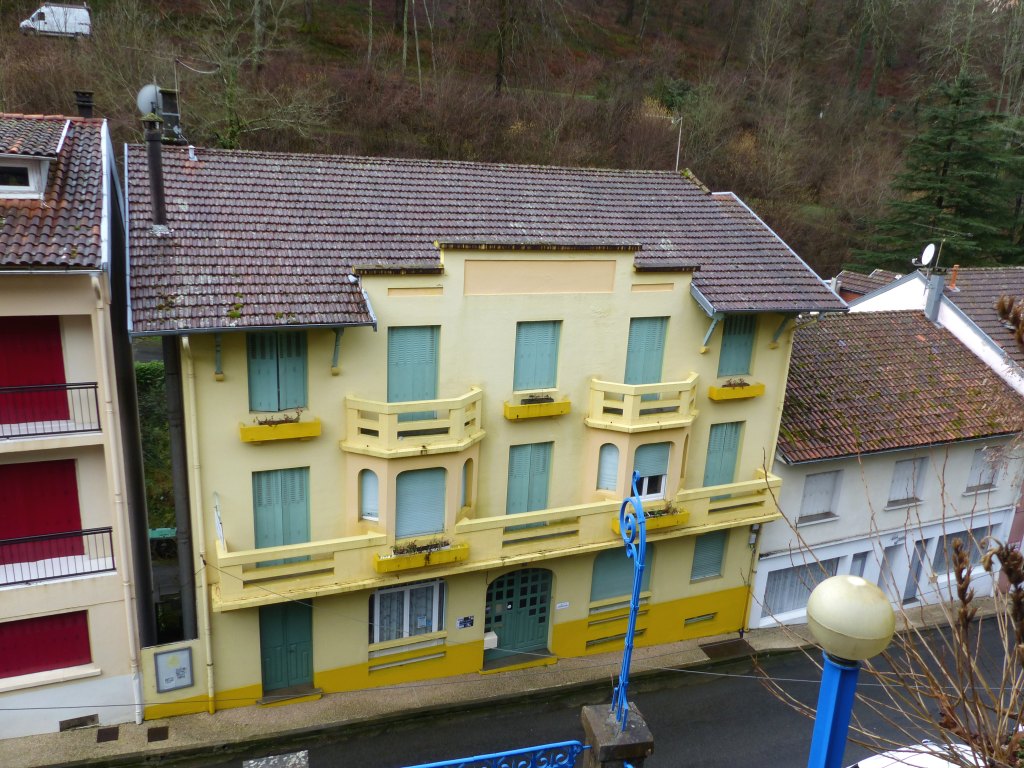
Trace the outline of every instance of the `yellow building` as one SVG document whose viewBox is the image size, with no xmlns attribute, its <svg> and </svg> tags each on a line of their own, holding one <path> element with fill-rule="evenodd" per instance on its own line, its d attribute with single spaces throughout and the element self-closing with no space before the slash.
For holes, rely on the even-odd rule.
<svg viewBox="0 0 1024 768">
<path fill-rule="evenodd" d="M 129 146 L 127 164 L 133 333 L 173 336 L 180 352 L 200 625 L 198 639 L 154 652 L 189 650 L 195 685 L 164 693 L 147 689 L 148 716 L 283 700 L 461 673 L 476 673 L 617 649 L 623 637 L 632 572 L 617 531 L 618 509 L 635 468 L 648 512 L 649 573 L 636 642 L 645 646 L 744 628 L 759 525 L 778 517 L 770 473 L 785 386 L 793 319 L 800 312 L 842 309 L 842 302 L 734 195 L 713 195 L 680 174 L 236 152 L 165 146 L 160 154 Z"/>
</svg>

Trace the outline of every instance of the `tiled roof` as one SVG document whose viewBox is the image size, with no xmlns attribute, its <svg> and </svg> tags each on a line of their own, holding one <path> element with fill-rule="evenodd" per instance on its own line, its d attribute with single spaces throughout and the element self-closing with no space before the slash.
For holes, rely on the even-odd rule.
<svg viewBox="0 0 1024 768">
<path fill-rule="evenodd" d="M 9 132 L 24 137 L 30 145 L 42 147 L 50 140 L 56 127 L 69 124 L 59 155 L 50 162 L 43 199 L 14 199 L 0 197 L 0 268 L 38 268 L 43 267 L 96 269 L 102 265 L 101 232 L 103 198 L 102 119 L 38 117 L 0 114 L 0 126 L 18 126 Z"/>
<path fill-rule="evenodd" d="M 442 268 L 436 242 L 562 247 L 642 247 L 634 256 L 638 269 L 699 269 L 694 282 L 719 311 L 762 311 L 841 310 L 845 305 L 772 233 L 738 203 L 718 200 L 677 173 L 503 165 L 461 162 L 284 154 L 196 149 L 197 161 L 190 160 L 188 148 L 164 147 L 163 154 L 169 237 L 156 236 L 152 230 L 145 147 L 130 146 L 126 171 L 129 199 L 133 307 L 136 333 L 195 327 L 194 309 L 175 312 L 154 298 L 159 291 L 197 308 L 211 302 L 223 309 L 235 292 L 274 292 L 270 267 L 261 276 L 246 273 L 254 257 L 291 266 L 288 278 L 318 291 L 342 265 L 361 271 L 435 271 Z M 303 318 L 306 304 L 298 293 L 288 311 Z M 207 289 L 226 272 L 236 277 Z"/>
<path fill-rule="evenodd" d="M 962 268 L 958 270 L 955 290 L 947 290 L 945 295 L 1006 352 L 1009 357 L 1019 365 L 1024 366 L 1024 348 L 1015 340 L 1013 331 L 1005 326 L 996 311 L 996 304 L 1002 294 L 1024 300 L 1024 267 L 999 267 L 995 268 Z"/>
<path fill-rule="evenodd" d="M 0 154 L 56 158 L 60 145 L 60 140 L 70 119 L 62 116 L 29 116 L 0 114 Z"/>
<path fill-rule="evenodd" d="M 841 271 L 837 276 L 837 289 L 863 295 L 870 293 L 900 278 L 900 274 L 885 270 L 875 269 L 870 275 L 846 270 Z"/>
<path fill-rule="evenodd" d="M 802 462 L 1011 433 L 1021 430 L 1024 401 L 989 368 L 945 329 L 937 327 L 916 310 L 822 316 L 818 322 L 796 331 L 778 445 L 786 461 Z"/>
</svg>

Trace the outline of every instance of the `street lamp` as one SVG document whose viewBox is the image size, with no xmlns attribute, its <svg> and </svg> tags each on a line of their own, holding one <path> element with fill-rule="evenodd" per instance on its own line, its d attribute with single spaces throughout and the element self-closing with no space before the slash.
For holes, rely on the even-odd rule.
<svg viewBox="0 0 1024 768">
<path fill-rule="evenodd" d="M 888 598 L 877 586 L 858 576 L 842 575 L 827 578 L 812 591 L 807 606 L 808 625 L 814 637 L 822 647 L 824 661 L 821 684 L 808 763 L 808 768 L 839 768 L 845 749 L 855 690 L 861 661 L 876 655 L 887 647 L 895 630 L 895 616 Z"/>
</svg>

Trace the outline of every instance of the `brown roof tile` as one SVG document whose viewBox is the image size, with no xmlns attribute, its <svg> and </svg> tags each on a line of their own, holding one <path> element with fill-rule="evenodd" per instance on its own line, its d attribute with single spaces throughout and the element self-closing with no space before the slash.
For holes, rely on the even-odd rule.
<svg viewBox="0 0 1024 768">
<path fill-rule="evenodd" d="M 178 312 L 153 298 L 160 291 L 226 307 L 240 282 L 271 292 L 272 271 L 251 275 L 246 268 L 255 254 L 302 272 L 304 285 L 318 289 L 342 269 L 436 271 L 441 266 L 436 242 L 558 247 L 641 248 L 634 257 L 637 269 L 699 269 L 694 283 L 718 311 L 761 311 L 840 310 L 845 305 L 768 229 L 737 202 L 721 201 L 677 173 L 503 165 L 461 162 L 266 153 L 196 149 L 197 161 L 190 160 L 188 148 L 164 147 L 163 159 L 170 238 L 157 236 L 152 229 L 145 149 L 130 146 L 126 171 L 129 201 L 133 307 L 136 333 L 183 329 L 197 322 L 191 311 Z M 205 295 L 199 286 L 215 269 L 235 276 Z M 299 318 L 306 303 L 295 303 L 287 309 Z M 338 322 L 348 314 L 339 311 L 330 322 Z"/>
<path fill-rule="evenodd" d="M 1013 330 L 1007 327 L 999 317 L 995 307 L 1000 296 L 1007 295 L 1024 300 L 1024 266 L 1012 267 L 984 268 L 962 268 L 958 270 L 955 290 L 946 290 L 945 295 L 1006 352 L 1009 357 L 1019 365 L 1024 366 L 1024 348 L 1015 340 Z"/>
<path fill-rule="evenodd" d="M 870 293 L 900 278 L 900 274 L 886 270 L 876 269 L 870 274 L 865 274 L 843 269 L 837 276 L 838 289 L 862 295 Z"/>
<path fill-rule="evenodd" d="M 47 146 L 55 148 L 54 135 L 60 136 L 66 123 L 68 128 L 59 153 L 52 154 L 43 199 L 0 199 L 0 268 L 38 268 L 43 267 L 96 269 L 102 265 L 101 235 L 103 196 L 103 119 L 41 117 L 0 114 L 0 145 L 8 138 L 18 136 L 24 143 L 17 154 L 36 154 L 47 158 Z"/>
<path fill-rule="evenodd" d="M 948 331 L 929 322 L 920 311 L 899 311 L 825 316 L 796 332 L 778 446 L 785 459 L 795 463 L 1019 432 L 1024 400 Z"/>
<path fill-rule="evenodd" d="M 65 129 L 70 119 L 62 116 L 31 116 L 7 114 L 0 114 L 0 154 L 56 158 Z"/>
</svg>

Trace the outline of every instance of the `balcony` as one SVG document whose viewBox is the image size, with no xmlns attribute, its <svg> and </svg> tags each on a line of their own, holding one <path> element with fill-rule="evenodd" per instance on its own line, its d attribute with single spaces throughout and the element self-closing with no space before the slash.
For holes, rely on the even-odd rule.
<svg viewBox="0 0 1024 768">
<path fill-rule="evenodd" d="M 75 531 L 0 540 L 0 586 L 7 586 L 34 583 L 70 577 L 115 571 L 111 527 Z"/>
<path fill-rule="evenodd" d="M 759 468 L 755 473 L 755 479 L 728 484 L 680 491 L 675 498 L 676 506 L 685 508 L 691 515 L 690 525 L 713 525 L 720 528 L 722 522 L 750 523 L 767 521 L 781 517 L 777 504 L 777 494 L 781 484 L 780 478 Z"/>
<path fill-rule="evenodd" d="M 391 403 L 349 397 L 345 399 L 347 434 L 340 446 L 344 451 L 386 458 L 459 452 L 479 441 L 486 435 L 481 427 L 481 410 L 482 390 L 474 387 L 466 394 L 455 398 Z"/>
<path fill-rule="evenodd" d="M 0 387 L 0 439 L 62 435 L 98 431 L 100 427 L 97 383 L 69 383 L 64 384 L 6 387 Z"/>
<path fill-rule="evenodd" d="M 679 381 L 637 385 L 623 384 L 591 379 L 589 408 L 585 423 L 590 427 L 633 433 L 690 426 L 696 416 L 696 373 L 691 373 L 686 379 Z"/>
</svg>

